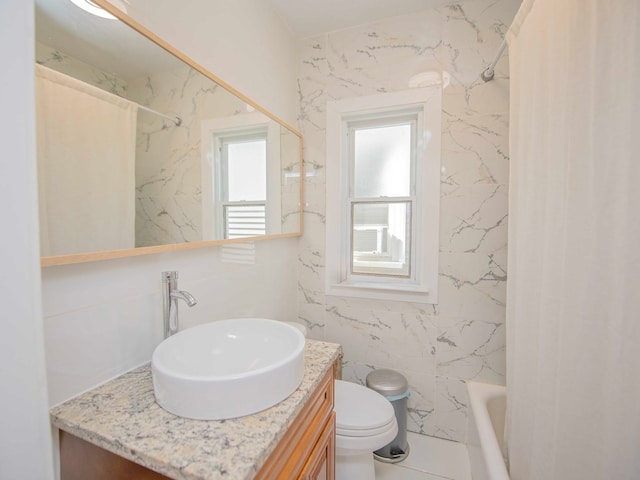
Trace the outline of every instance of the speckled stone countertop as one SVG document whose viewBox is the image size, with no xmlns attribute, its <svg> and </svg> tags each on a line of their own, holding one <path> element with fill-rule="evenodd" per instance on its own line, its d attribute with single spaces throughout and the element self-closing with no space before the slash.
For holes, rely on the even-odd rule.
<svg viewBox="0 0 640 480">
<path fill-rule="evenodd" d="M 305 375 L 299 388 L 282 402 L 264 411 L 245 417 L 220 421 L 203 421 L 180 418 L 164 410 L 155 402 L 150 366 L 144 366 L 133 370 L 88 392 L 51 409 L 51 418 L 54 426 L 127 459 L 177 480 L 244 480 L 253 478 L 280 441 L 319 383 L 341 353 L 341 347 L 337 344 L 307 340 L 305 351 Z"/>
</svg>

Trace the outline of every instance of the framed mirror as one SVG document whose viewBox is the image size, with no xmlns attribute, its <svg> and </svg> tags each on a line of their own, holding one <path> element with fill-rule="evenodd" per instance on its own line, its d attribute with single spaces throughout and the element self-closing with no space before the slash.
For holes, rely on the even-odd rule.
<svg viewBox="0 0 640 480">
<path fill-rule="evenodd" d="M 294 236 L 302 234 L 302 138 L 299 132 L 238 92 L 104 0 L 87 2 L 104 15 L 98 17 L 76 6 L 85 0 L 36 0 L 36 111 L 42 266 L 51 266 L 253 240 Z"/>
</svg>

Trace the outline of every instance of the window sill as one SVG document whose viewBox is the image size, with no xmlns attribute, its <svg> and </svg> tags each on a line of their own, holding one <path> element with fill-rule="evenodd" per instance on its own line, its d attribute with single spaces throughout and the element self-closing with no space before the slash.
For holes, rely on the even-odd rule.
<svg viewBox="0 0 640 480">
<path fill-rule="evenodd" d="M 429 289 L 421 285 L 403 285 L 381 284 L 346 282 L 342 282 L 344 283 L 328 285 L 326 295 L 331 296 L 353 297 L 384 300 L 434 304 L 437 303 L 437 298 L 431 293 Z"/>
</svg>

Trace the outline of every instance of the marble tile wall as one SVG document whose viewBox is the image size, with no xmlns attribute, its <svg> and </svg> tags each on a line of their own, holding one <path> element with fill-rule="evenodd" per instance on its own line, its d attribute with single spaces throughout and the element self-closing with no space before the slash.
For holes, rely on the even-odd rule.
<svg viewBox="0 0 640 480">
<path fill-rule="evenodd" d="M 185 66 L 170 71 L 157 73 L 153 75 L 129 80 L 129 98 L 164 114 L 181 117 L 182 123 L 178 126 L 156 115 L 141 111 L 138 116 L 138 132 L 136 150 L 136 247 L 198 241 L 202 240 L 201 171 L 201 120 L 208 118 L 236 115 L 244 111 L 245 103 L 195 70 Z"/>
<path fill-rule="evenodd" d="M 138 116 L 138 131 L 136 151 L 136 246 L 158 245 L 202 240 L 202 184 L 201 122 L 208 119 L 237 116 L 253 112 L 253 107 L 248 108 L 244 101 L 193 69 L 187 66 L 128 81 L 128 97 L 159 112 L 180 117 L 182 123 L 178 126 L 158 116 L 141 111 Z M 298 136 L 281 127 L 280 143 L 281 161 L 281 228 L 283 232 L 299 231 L 299 175 L 290 175 L 298 166 L 299 153 Z"/>
<path fill-rule="evenodd" d="M 127 85 L 125 80 L 113 74 L 104 71 L 71 56 L 61 51 L 36 41 L 35 59 L 37 63 L 78 79 L 97 87 L 120 96 L 126 97 Z"/>
<path fill-rule="evenodd" d="M 300 138 L 287 128 L 280 127 L 280 138 L 281 166 L 280 170 L 281 206 L 281 227 L 283 233 L 300 231 L 301 221 L 301 213 L 300 192 L 301 184 L 300 161 Z"/>
<path fill-rule="evenodd" d="M 311 338 L 340 342 L 344 349 L 344 379 L 364 383 L 367 373 L 376 368 L 391 368 L 406 374 L 412 391 L 408 425 L 411 431 L 464 442 L 467 416 L 466 380 L 501 383 L 505 381 L 505 311 L 508 169 L 508 58 L 506 53 L 497 66 L 495 81 L 486 84 L 478 77 L 486 64 L 493 58 L 518 8 L 520 0 L 475 0 L 308 38 L 300 41 L 298 74 L 299 124 L 305 140 L 305 233 L 299 244 L 298 275 L 298 318 L 308 326 Z M 325 200 L 332 190 L 325 182 L 325 114 L 327 101 L 407 88 L 409 77 L 426 70 L 447 70 L 451 75 L 451 85 L 443 91 L 439 285 L 438 305 L 364 300 L 326 295 L 324 286 Z"/>
</svg>

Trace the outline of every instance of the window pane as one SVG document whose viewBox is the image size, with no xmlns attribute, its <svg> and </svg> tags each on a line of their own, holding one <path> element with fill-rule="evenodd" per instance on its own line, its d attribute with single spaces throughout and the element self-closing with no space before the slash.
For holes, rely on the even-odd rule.
<svg viewBox="0 0 640 480">
<path fill-rule="evenodd" d="M 227 183 L 227 201 L 266 201 L 266 140 L 260 140 L 230 143 L 227 144 L 227 170 L 228 174 Z"/>
<path fill-rule="evenodd" d="M 370 128 L 354 129 L 354 197 L 386 197 L 410 196 L 411 158 L 411 124 L 405 124 Z"/>
<path fill-rule="evenodd" d="M 253 205 L 224 205 L 225 227 L 225 238 L 230 239 L 266 235 L 266 223 L 265 208 L 264 204 L 255 204 Z"/>
<path fill-rule="evenodd" d="M 411 231 L 411 202 L 359 202 L 352 204 L 352 249 L 351 274 L 357 274 L 402 276 L 407 277 L 410 273 L 410 264 L 409 260 Z"/>
</svg>

